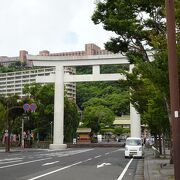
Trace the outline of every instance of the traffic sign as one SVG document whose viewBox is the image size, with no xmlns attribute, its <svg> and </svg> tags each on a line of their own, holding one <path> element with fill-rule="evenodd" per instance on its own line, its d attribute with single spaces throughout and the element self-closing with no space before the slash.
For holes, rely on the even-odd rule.
<svg viewBox="0 0 180 180">
<path fill-rule="evenodd" d="M 23 109 L 26 111 L 35 111 L 37 109 L 37 105 L 34 103 L 30 104 L 26 103 L 23 105 Z"/>
<path fill-rule="evenodd" d="M 37 105 L 35 103 L 31 103 L 33 104 L 30 104 L 30 108 L 33 112 L 34 111 L 37 109 Z"/>
<path fill-rule="evenodd" d="M 30 110 L 30 105 L 27 103 L 23 105 L 23 109 L 26 111 Z"/>
</svg>

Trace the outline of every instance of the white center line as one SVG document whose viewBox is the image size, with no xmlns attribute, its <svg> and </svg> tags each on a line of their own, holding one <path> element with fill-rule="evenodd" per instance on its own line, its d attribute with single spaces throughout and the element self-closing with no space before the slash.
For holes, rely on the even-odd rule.
<svg viewBox="0 0 180 180">
<path fill-rule="evenodd" d="M 121 174 L 118 178 L 117 180 L 122 180 L 122 179 L 126 172 L 131 163 L 133 159 L 133 157 L 128 163 Z"/>
<path fill-rule="evenodd" d="M 71 167 L 82 163 L 82 161 L 79 161 L 79 162 L 66 166 L 56 170 L 43 174 L 39 176 L 33 177 L 35 178 L 27 179 L 29 180 L 33 180 L 38 179 L 45 176 L 55 173 L 59 171 L 62 171 L 63 170 Z"/>
</svg>

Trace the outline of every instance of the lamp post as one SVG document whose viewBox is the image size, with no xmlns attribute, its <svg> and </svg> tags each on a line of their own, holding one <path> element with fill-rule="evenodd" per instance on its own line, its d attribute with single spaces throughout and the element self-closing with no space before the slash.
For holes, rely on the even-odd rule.
<svg viewBox="0 0 180 180">
<path fill-rule="evenodd" d="M 21 147 L 24 148 L 25 146 L 24 137 L 25 139 L 24 135 L 25 137 L 24 130 L 24 121 L 25 119 L 29 119 L 29 117 L 25 114 L 23 114 L 22 122 L 21 137 Z M 26 103 L 25 103 L 22 108 L 23 108 L 25 112 L 29 111 L 33 111 L 32 112 L 36 110 L 37 106 L 35 103 L 30 104 Z M 30 140 L 32 139 L 29 139 L 29 147 L 31 143 Z M 30 135 L 29 133 L 28 135 Z"/>
<path fill-rule="evenodd" d="M 179 91 L 178 72 L 177 56 L 176 49 L 176 38 L 175 25 L 174 6 L 174 0 L 166 0 L 165 2 L 166 6 L 166 10 L 167 28 L 167 34 L 168 54 L 168 63 L 169 75 L 170 91 L 170 95 L 171 115 L 172 132 L 173 142 L 173 157 L 175 174 L 175 178 L 176 180 L 180 180 L 180 173 L 179 169 L 180 165 L 180 154 L 179 156 L 180 148 L 180 112 L 179 95 Z"/>
<path fill-rule="evenodd" d="M 24 118 L 22 118 L 22 122 L 21 129 L 22 127 L 21 132 L 21 147 L 24 148 Z"/>
<path fill-rule="evenodd" d="M 24 113 L 22 118 L 21 129 L 21 148 L 24 148 L 25 147 L 24 136 L 24 120 L 28 119 L 28 116 Z"/>
</svg>

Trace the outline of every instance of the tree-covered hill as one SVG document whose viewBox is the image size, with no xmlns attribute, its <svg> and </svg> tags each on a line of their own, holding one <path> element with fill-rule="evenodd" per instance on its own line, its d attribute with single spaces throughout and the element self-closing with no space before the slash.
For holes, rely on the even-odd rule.
<svg viewBox="0 0 180 180">
<path fill-rule="evenodd" d="M 110 109 L 114 112 L 115 115 L 119 116 L 123 114 L 129 114 L 129 102 L 130 104 L 129 95 L 129 88 L 126 86 L 122 86 L 120 82 L 118 81 L 112 81 L 110 82 L 91 82 L 77 83 L 77 103 L 78 105 L 82 110 L 89 106 L 97 106 L 101 105 Z M 101 73 L 121 73 L 123 69 L 124 70 L 128 70 L 128 66 L 126 65 L 112 65 L 106 66 L 105 65 L 101 67 Z M 91 73 L 91 67 L 87 66 L 89 67 L 78 67 L 76 71 L 77 71 L 77 74 L 87 74 Z"/>
</svg>

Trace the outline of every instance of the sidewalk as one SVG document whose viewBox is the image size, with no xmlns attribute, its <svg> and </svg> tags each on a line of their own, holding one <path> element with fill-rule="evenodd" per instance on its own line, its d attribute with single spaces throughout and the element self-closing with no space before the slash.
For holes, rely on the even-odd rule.
<svg viewBox="0 0 180 180">
<path fill-rule="evenodd" d="M 168 149 L 166 152 L 166 158 L 165 158 L 162 156 L 158 157 L 160 158 L 155 158 L 153 149 L 151 148 L 147 149 L 146 147 L 145 149 L 144 166 L 144 180 L 174 180 L 174 165 L 169 163 L 170 161 L 170 157 Z"/>
</svg>

